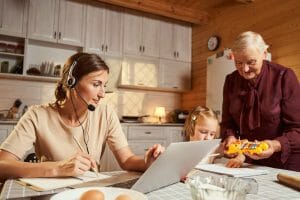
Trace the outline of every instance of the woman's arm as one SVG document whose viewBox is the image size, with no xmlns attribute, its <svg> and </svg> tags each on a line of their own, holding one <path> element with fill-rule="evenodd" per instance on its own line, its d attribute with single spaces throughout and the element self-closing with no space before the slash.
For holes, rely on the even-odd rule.
<svg viewBox="0 0 300 200">
<path fill-rule="evenodd" d="M 70 158 L 66 160 L 54 162 L 50 162 L 32 163 L 20 161 L 18 157 L 11 153 L 0 149 L 0 182 L 2 182 L 6 179 L 10 178 L 29 177 L 53 177 L 74 176 L 79 175 L 90 169 L 92 167 L 96 167 L 96 163 L 89 155 L 82 153 L 78 153 Z"/>
</svg>

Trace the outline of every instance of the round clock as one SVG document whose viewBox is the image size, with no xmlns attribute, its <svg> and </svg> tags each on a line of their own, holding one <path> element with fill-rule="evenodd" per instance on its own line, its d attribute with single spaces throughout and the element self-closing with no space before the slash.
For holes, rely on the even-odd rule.
<svg viewBox="0 0 300 200">
<path fill-rule="evenodd" d="M 211 52 L 212 51 L 216 50 L 218 48 L 219 44 L 220 41 L 218 36 L 211 36 L 208 40 L 208 44 L 207 42 L 208 48 Z"/>
</svg>

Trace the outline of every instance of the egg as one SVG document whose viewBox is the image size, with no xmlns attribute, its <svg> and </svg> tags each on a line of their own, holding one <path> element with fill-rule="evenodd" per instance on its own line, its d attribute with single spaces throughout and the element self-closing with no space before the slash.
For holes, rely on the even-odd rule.
<svg viewBox="0 0 300 200">
<path fill-rule="evenodd" d="M 128 196 L 129 195 L 122 194 L 118 196 L 117 197 L 115 200 L 131 200 L 133 199 Z"/>
<path fill-rule="evenodd" d="M 80 196 L 80 200 L 105 200 L 105 198 L 104 193 L 98 190 L 94 189 L 93 190 L 89 190 L 83 193 L 81 197 Z"/>
</svg>

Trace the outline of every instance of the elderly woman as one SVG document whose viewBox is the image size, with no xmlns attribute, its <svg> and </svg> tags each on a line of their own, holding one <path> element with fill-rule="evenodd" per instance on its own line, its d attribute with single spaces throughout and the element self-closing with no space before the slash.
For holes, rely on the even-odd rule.
<svg viewBox="0 0 300 200">
<path fill-rule="evenodd" d="M 292 70 L 278 64 L 267 61 L 266 58 L 268 45 L 266 45 L 263 39 L 259 34 L 252 32 L 245 32 L 238 36 L 232 48 L 233 56 L 237 70 L 227 76 L 224 86 L 223 97 L 223 110 L 221 128 L 221 133 L 223 141 L 223 145 L 227 146 L 238 139 L 248 139 L 249 141 L 262 140 L 268 143 L 269 149 L 260 154 L 246 154 L 247 158 L 247 162 L 278 168 L 300 171 L 300 90 L 299 83 L 295 74 Z M 244 162 L 246 157 L 241 154 L 227 162 L 227 166 L 232 167 L 239 167 Z"/>
</svg>

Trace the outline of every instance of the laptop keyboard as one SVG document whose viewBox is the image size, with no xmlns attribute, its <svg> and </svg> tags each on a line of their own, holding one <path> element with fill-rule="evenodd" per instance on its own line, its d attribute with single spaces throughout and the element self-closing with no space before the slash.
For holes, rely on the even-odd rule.
<svg viewBox="0 0 300 200">
<path fill-rule="evenodd" d="M 111 187 L 116 187 L 129 189 L 137 182 L 138 178 L 134 179 L 132 179 L 124 182 L 118 183 L 111 185 Z"/>
</svg>

